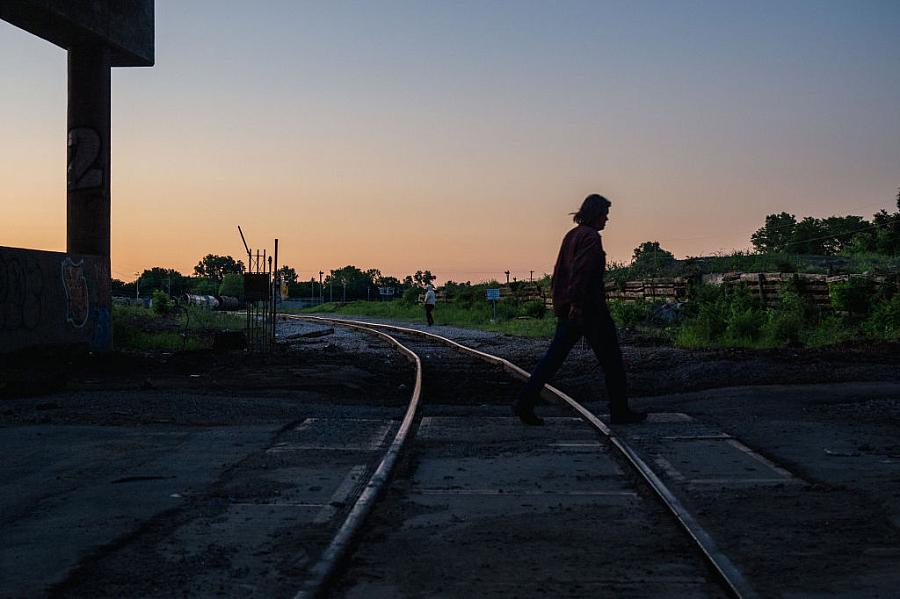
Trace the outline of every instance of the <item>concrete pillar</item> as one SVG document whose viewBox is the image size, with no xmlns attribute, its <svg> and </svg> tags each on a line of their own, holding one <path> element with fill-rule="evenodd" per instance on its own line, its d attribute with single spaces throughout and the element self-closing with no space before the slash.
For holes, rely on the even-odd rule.
<svg viewBox="0 0 900 599">
<path fill-rule="evenodd" d="M 109 47 L 101 45 L 72 46 L 68 51 L 68 120 L 67 211 L 67 252 L 71 254 L 85 254 L 103 256 L 108 260 L 110 255 L 110 142 L 111 60 Z"/>
</svg>

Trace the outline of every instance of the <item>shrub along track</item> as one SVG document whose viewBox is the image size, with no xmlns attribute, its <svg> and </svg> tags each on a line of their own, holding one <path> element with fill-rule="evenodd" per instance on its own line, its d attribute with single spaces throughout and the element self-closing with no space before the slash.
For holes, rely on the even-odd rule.
<svg viewBox="0 0 900 599">
<path fill-rule="evenodd" d="M 403 466 L 371 521 L 363 527 L 363 519 L 387 482 L 387 471 L 380 466 L 367 487 L 360 507 L 354 509 L 298 597 L 311 597 L 330 589 L 334 594 L 349 596 L 405 595 L 498 596 L 617 594 L 643 596 L 672 592 L 716 596 L 724 591 L 733 596 L 748 597 L 756 595 L 735 566 L 659 478 L 619 435 L 570 397 L 548 385 L 543 396 L 556 401 L 575 413 L 594 430 L 579 427 L 571 415 L 549 418 L 547 427 L 525 427 L 506 412 L 525 372 L 508 361 L 414 329 L 354 321 L 301 317 L 359 328 L 389 330 L 405 350 L 419 355 L 422 363 L 422 412 L 415 418 L 418 384 L 404 423 L 419 422 L 416 444 L 407 446 Z M 330 578 L 355 535 L 360 545 L 348 570 L 336 582 Z M 385 458 L 391 467 L 403 442 L 400 433 Z M 596 443 L 597 431 L 607 443 Z"/>
</svg>

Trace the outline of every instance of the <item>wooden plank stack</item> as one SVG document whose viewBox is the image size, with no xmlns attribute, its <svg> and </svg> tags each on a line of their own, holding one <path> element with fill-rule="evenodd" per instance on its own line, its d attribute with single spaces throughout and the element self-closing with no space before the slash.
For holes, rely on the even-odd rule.
<svg viewBox="0 0 900 599">
<path fill-rule="evenodd" d="M 607 281 L 605 285 L 608 299 L 622 300 L 627 302 L 641 300 L 653 301 L 658 300 L 664 300 L 682 301 L 688 298 L 688 280 L 682 277 L 671 277 L 667 278 L 651 278 L 626 282 L 621 290 L 615 281 Z"/>
<path fill-rule="evenodd" d="M 777 304 L 781 298 L 781 293 L 786 283 L 793 281 L 800 294 L 811 299 L 814 304 L 823 307 L 831 307 L 829 288 L 833 283 L 846 281 L 852 278 L 862 278 L 871 280 L 877 286 L 884 285 L 889 279 L 896 284 L 897 277 L 858 275 L 844 275 L 830 276 L 822 274 L 790 273 L 726 273 L 722 279 L 722 284 L 729 286 L 734 286 L 742 283 L 746 285 L 749 291 L 767 305 Z"/>
</svg>

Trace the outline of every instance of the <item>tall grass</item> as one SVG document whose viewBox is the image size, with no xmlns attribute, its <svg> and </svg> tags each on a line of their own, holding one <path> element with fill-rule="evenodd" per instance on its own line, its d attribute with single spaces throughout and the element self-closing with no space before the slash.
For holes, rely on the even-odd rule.
<svg viewBox="0 0 900 599">
<path fill-rule="evenodd" d="M 231 330 L 241 330 L 244 326 L 244 317 L 220 312 L 214 312 L 199 306 L 189 306 L 178 309 L 165 316 L 139 306 L 130 306 L 114 304 L 112 308 L 113 338 L 115 346 L 120 349 L 126 349 L 148 351 L 188 351 L 212 348 L 214 331 Z"/>
<path fill-rule="evenodd" d="M 438 304 L 433 313 L 435 324 L 479 329 L 526 337 L 547 337 L 552 335 L 555 328 L 555 319 L 548 315 L 543 318 L 529 317 L 525 313 L 530 309 L 527 304 L 516 305 L 512 302 L 500 301 L 496 306 L 496 321 L 492 323 L 492 308 L 487 302 L 464 305 L 458 305 L 451 303 Z M 380 302 L 355 301 L 344 304 L 336 303 L 328 303 L 298 311 L 304 313 L 332 313 L 350 316 L 363 316 L 425 324 L 425 316 L 423 307 L 398 301 Z"/>
</svg>

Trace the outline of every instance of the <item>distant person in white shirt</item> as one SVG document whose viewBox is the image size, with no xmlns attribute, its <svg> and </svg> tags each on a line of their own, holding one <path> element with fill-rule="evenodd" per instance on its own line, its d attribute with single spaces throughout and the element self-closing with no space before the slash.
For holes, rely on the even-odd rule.
<svg viewBox="0 0 900 599">
<path fill-rule="evenodd" d="M 436 298 L 433 286 L 429 283 L 426 287 L 426 291 L 424 300 L 424 304 L 427 321 L 428 326 L 432 326 L 434 322 L 432 314 L 436 303 Z"/>
</svg>

